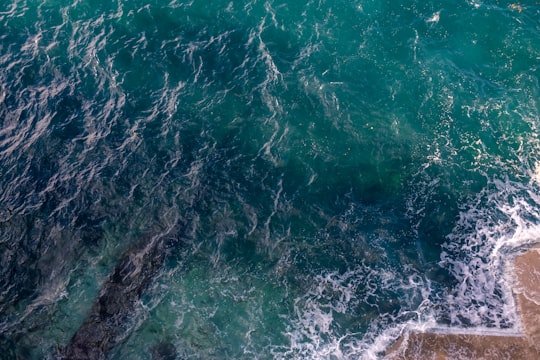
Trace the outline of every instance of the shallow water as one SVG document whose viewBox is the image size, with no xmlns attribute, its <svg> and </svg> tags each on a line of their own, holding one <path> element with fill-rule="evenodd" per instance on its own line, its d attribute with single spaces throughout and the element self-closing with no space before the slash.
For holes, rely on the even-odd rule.
<svg viewBox="0 0 540 360">
<path fill-rule="evenodd" d="M 540 6 L 534 2 L 420 1 L 237 1 L 213 4 L 203 1 L 54 1 L 10 0 L 0 3 L 0 349 L 6 358 L 55 358 L 82 325 L 118 261 L 150 238 L 164 243 L 165 259 L 147 277 L 129 318 L 119 321 L 109 359 L 150 359 L 174 347 L 177 356 L 196 359 L 375 359 L 406 327 L 483 328 L 510 333 L 517 329 L 515 307 L 504 271 L 505 261 L 520 249 L 536 241 L 540 232 L 540 160 L 539 119 Z"/>
</svg>

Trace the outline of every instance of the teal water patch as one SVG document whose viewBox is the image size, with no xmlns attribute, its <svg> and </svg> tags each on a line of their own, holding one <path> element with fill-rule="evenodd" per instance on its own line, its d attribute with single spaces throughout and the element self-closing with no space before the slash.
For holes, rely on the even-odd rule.
<svg viewBox="0 0 540 360">
<path fill-rule="evenodd" d="M 297 359 L 377 358 L 406 326 L 488 327 L 508 332 L 515 328 L 515 311 L 504 272 L 504 261 L 538 237 L 538 113 L 539 7 L 536 3 L 379 1 L 232 1 L 223 5 L 199 1 L 11 1 L 0 4 L 0 274 L 0 347 L 8 358 L 51 358 L 72 340 L 119 258 L 142 239 L 174 229 L 164 264 L 137 298 L 135 310 L 109 357 L 149 359 L 153 357 Z"/>
</svg>

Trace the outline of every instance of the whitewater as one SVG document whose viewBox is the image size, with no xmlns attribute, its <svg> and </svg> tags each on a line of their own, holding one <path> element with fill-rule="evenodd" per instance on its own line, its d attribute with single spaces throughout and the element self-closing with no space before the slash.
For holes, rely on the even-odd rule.
<svg viewBox="0 0 540 360">
<path fill-rule="evenodd" d="M 404 332 L 418 330 L 448 333 L 519 334 L 521 327 L 512 290 L 511 261 L 540 239 L 540 21 L 540 5 L 534 1 L 305 0 L 233 0 L 226 2 L 167 0 L 4 0 L 0 4 L 0 359 L 181 359 L 379 359 Z"/>
</svg>

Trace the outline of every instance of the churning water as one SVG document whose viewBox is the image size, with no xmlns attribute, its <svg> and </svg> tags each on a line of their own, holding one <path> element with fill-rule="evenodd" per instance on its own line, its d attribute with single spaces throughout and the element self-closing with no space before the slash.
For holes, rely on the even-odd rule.
<svg viewBox="0 0 540 360">
<path fill-rule="evenodd" d="M 192 0 L 2 0 L 0 10 L 0 359 L 53 359 L 90 345 L 98 359 L 377 359 L 405 328 L 432 327 L 443 331 L 483 329 L 496 332 L 516 332 L 520 328 L 505 268 L 507 260 L 540 237 L 540 5 L 537 1 L 249 0 L 214 1 Z"/>
</svg>

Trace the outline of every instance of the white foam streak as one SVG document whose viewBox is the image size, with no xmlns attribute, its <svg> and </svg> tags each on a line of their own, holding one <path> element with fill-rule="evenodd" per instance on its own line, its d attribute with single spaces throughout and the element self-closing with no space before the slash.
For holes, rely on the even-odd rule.
<svg viewBox="0 0 540 360">
<path fill-rule="evenodd" d="M 403 269 L 401 273 L 391 270 L 377 270 L 366 265 L 342 273 L 337 271 L 321 273 L 309 281 L 312 285 L 306 294 L 295 301 L 295 317 L 292 322 L 293 326 L 286 332 L 290 340 L 290 348 L 276 357 L 282 359 L 379 359 L 381 355 L 403 332 L 407 328 L 420 328 L 434 325 L 433 317 L 429 316 L 429 310 L 432 305 L 429 296 L 431 292 L 430 283 L 414 272 L 404 278 L 402 274 L 409 272 L 413 269 Z M 377 311 L 378 315 L 363 314 L 358 312 L 359 306 L 365 306 L 379 308 L 379 303 L 386 300 L 379 296 L 383 291 L 396 291 L 402 293 L 399 301 L 401 309 L 397 314 L 393 314 Z M 338 316 L 368 317 L 373 316 L 368 331 L 355 331 L 352 327 L 344 335 L 334 317 Z"/>
<path fill-rule="evenodd" d="M 13 0 L 11 4 L 11 9 L 10 7 L 7 11 L 1 12 L 0 11 L 0 15 L 6 15 L 9 17 L 13 17 L 15 14 L 15 12 L 19 5 L 17 0 Z M 2 19 L 1 17 L 0 20 Z"/>
<path fill-rule="evenodd" d="M 426 18 L 426 22 L 431 23 L 437 23 L 440 19 L 440 11 L 436 12 L 432 15 L 432 16 L 427 19 Z"/>
<path fill-rule="evenodd" d="M 476 202 L 467 210 L 462 213 L 455 229 L 444 246 L 445 250 L 441 257 L 441 265 L 447 268 L 456 277 L 458 284 L 445 299 L 450 323 L 459 326 L 468 325 L 501 328 L 515 327 L 518 322 L 512 293 L 507 261 L 522 248 L 537 242 L 540 237 L 540 215 L 537 191 L 524 185 L 507 180 L 496 180 L 491 183 L 489 188 L 480 194 Z"/>
<path fill-rule="evenodd" d="M 283 179 L 280 179 L 278 183 L 278 188 L 274 197 L 274 201 L 273 208 L 271 213 L 267 219 L 264 224 L 264 228 L 265 236 L 264 240 L 265 244 L 265 248 L 270 249 L 274 249 L 279 244 L 276 242 L 271 243 L 271 231 L 270 226 L 272 219 L 278 211 L 280 206 L 281 197 L 283 189 Z"/>
</svg>

